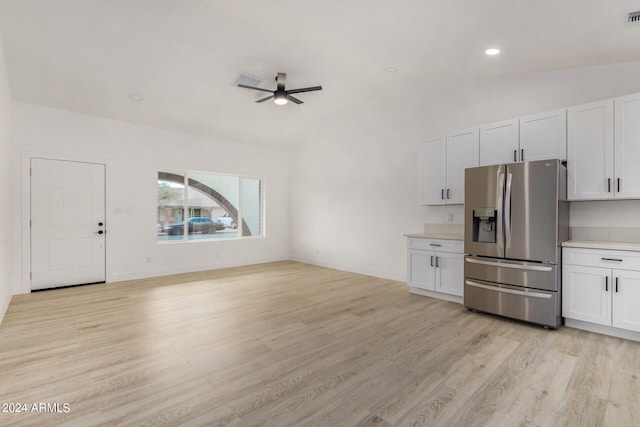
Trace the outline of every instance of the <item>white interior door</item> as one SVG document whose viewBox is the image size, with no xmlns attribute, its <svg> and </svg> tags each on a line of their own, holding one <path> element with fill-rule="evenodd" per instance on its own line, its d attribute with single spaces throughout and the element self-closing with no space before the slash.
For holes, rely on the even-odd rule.
<svg viewBox="0 0 640 427">
<path fill-rule="evenodd" d="M 31 162 L 31 290 L 41 289 L 105 281 L 105 165 L 100 164 L 33 158 Z"/>
</svg>

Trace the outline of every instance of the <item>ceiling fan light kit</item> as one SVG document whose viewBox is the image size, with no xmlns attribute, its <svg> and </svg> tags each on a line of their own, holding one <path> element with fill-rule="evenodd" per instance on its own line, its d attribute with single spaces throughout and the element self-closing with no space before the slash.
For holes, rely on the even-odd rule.
<svg viewBox="0 0 640 427">
<path fill-rule="evenodd" d="M 242 84 L 236 85 L 243 88 L 273 93 L 271 95 L 254 102 L 261 103 L 268 100 L 273 99 L 275 104 L 280 105 L 285 105 L 290 101 L 296 104 L 301 104 L 304 102 L 290 94 L 322 90 L 322 86 L 309 87 L 289 90 L 285 90 L 286 78 L 286 73 L 281 73 L 279 72 L 276 77 L 277 88 L 273 91 L 253 86 Z"/>
</svg>

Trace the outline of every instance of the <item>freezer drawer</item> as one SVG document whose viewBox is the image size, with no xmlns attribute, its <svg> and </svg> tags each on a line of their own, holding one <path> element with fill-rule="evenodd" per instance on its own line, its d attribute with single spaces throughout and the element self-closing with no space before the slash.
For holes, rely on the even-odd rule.
<svg viewBox="0 0 640 427">
<path fill-rule="evenodd" d="M 560 269 L 558 265 L 532 262 L 517 261 L 473 256 L 466 256 L 464 268 L 465 278 L 481 280 L 490 282 L 501 283 L 518 286 L 555 291 L 559 290 L 560 276 Z"/>
<path fill-rule="evenodd" d="M 464 289 L 464 304 L 467 308 L 547 326 L 555 329 L 561 325 L 559 293 L 493 283 L 465 278 Z"/>
</svg>

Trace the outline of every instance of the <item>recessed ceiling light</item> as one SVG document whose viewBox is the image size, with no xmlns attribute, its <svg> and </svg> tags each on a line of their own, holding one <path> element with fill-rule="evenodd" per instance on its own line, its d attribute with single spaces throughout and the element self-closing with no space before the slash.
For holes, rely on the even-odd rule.
<svg viewBox="0 0 640 427">
<path fill-rule="evenodd" d="M 490 48 L 485 51 L 486 56 L 487 55 L 492 56 L 498 55 L 500 53 L 500 49 L 494 48 Z"/>
<path fill-rule="evenodd" d="M 133 94 L 128 97 L 133 101 L 138 102 L 143 100 L 143 97 L 139 95 Z"/>
</svg>

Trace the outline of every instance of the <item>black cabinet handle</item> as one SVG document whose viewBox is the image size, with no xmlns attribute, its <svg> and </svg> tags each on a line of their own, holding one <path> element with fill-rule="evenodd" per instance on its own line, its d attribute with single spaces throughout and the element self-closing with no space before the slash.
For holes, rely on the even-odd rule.
<svg viewBox="0 0 640 427">
<path fill-rule="evenodd" d="M 615 292 L 618 293 L 618 277 L 616 277 L 615 280 Z"/>
<path fill-rule="evenodd" d="M 430 246 L 440 247 L 442 245 L 440 244 L 430 243 Z"/>
<path fill-rule="evenodd" d="M 440 267 L 439 262 L 439 257 L 436 256 L 436 261 L 435 265 L 436 267 Z"/>
<path fill-rule="evenodd" d="M 431 260 L 430 265 L 432 268 L 434 265 L 434 256 L 431 256 Z"/>
<path fill-rule="evenodd" d="M 620 192 L 620 178 L 617 178 L 617 192 Z"/>
<path fill-rule="evenodd" d="M 450 199 L 450 189 L 447 189 L 446 192 L 446 198 L 449 199 Z"/>
<path fill-rule="evenodd" d="M 517 150 L 514 150 L 514 162 L 518 161 L 517 160 Z"/>
<path fill-rule="evenodd" d="M 441 189 L 441 199 L 445 200 L 444 199 L 444 189 Z"/>
<path fill-rule="evenodd" d="M 610 258 L 602 257 L 601 260 L 606 261 L 610 261 L 621 262 L 624 260 L 622 259 L 614 258 Z"/>
<path fill-rule="evenodd" d="M 605 291 L 608 292 L 608 275 L 605 279 Z"/>
<path fill-rule="evenodd" d="M 611 178 L 608 178 L 607 181 L 608 191 L 610 194 L 611 190 Z"/>
<path fill-rule="evenodd" d="M 521 149 L 521 161 L 524 161 L 524 149 Z"/>
</svg>

